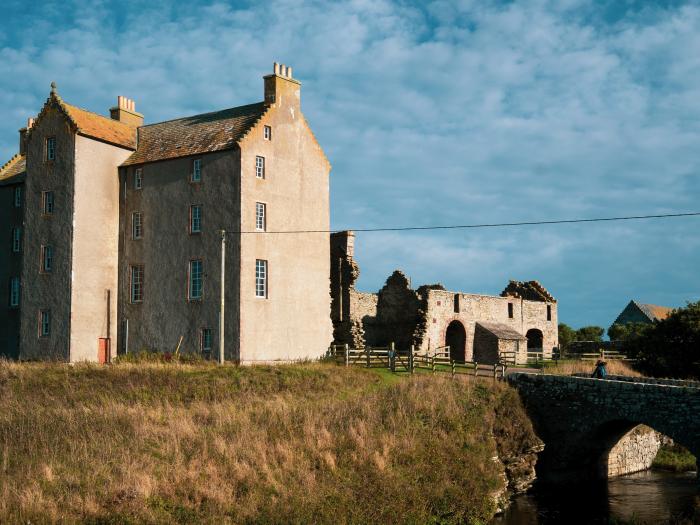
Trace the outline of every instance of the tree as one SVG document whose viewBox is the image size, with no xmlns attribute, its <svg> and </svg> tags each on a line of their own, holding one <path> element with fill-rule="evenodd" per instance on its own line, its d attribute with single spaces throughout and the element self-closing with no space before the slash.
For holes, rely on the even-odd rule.
<svg viewBox="0 0 700 525">
<path fill-rule="evenodd" d="M 603 328 L 596 326 L 586 326 L 581 328 L 576 331 L 576 341 L 591 341 L 600 342 L 602 341 L 602 337 L 605 332 Z"/>
<path fill-rule="evenodd" d="M 646 330 L 650 329 L 653 325 L 649 323 L 641 323 L 616 323 L 610 326 L 607 331 L 608 336 L 611 341 L 620 341 L 629 342 L 633 341 L 642 335 Z"/>
<path fill-rule="evenodd" d="M 558 328 L 559 347 L 565 348 L 572 342 L 576 340 L 576 333 L 574 329 L 567 325 L 563 323 L 559 323 Z"/>
</svg>

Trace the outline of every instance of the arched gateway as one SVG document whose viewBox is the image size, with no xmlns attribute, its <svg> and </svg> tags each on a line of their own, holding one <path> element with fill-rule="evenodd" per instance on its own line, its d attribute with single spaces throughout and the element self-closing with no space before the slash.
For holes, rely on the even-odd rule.
<svg viewBox="0 0 700 525">
<path fill-rule="evenodd" d="M 455 361 L 460 362 L 464 362 L 466 358 L 465 354 L 466 346 L 466 332 L 464 326 L 460 321 L 454 320 L 447 327 L 445 338 L 445 345 L 450 347 L 450 358 Z"/>
</svg>

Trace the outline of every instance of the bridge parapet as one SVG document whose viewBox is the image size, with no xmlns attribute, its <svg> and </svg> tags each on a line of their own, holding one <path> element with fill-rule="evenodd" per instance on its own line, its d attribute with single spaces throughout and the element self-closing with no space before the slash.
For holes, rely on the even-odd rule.
<svg viewBox="0 0 700 525">
<path fill-rule="evenodd" d="M 696 388 L 700 388 L 700 381 L 673 379 L 651 378 L 630 376 L 612 375 L 608 375 L 604 380 L 620 381 L 634 383 L 640 383 L 657 385 L 674 386 Z M 587 378 L 593 379 L 589 374 L 577 373 L 570 377 Z"/>
</svg>

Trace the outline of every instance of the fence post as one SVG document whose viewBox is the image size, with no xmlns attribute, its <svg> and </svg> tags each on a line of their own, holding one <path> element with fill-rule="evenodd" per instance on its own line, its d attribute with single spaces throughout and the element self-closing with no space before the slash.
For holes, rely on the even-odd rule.
<svg viewBox="0 0 700 525">
<path fill-rule="evenodd" d="M 494 363 L 493 368 L 493 379 L 496 380 L 497 378 L 497 365 L 498 364 Z"/>
<path fill-rule="evenodd" d="M 371 367 L 371 348 L 372 347 L 368 346 L 365 348 L 366 354 L 366 367 L 369 368 Z"/>
<path fill-rule="evenodd" d="M 451 369 L 452 377 L 456 376 L 455 375 L 455 362 L 454 360 L 450 360 L 451 362 Z"/>
<path fill-rule="evenodd" d="M 475 361 L 474 364 L 474 376 L 477 377 L 478 375 L 478 362 Z"/>
<path fill-rule="evenodd" d="M 436 370 L 435 365 L 435 356 L 431 356 L 431 363 L 432 373 L 435 373 Z"/>
<path fill-rule="evenodd" d="M 389 348 L 389 357 L 390 369 L 393 374 L 395 371 L 395 346 L 394 342 L 391 342 Z"/>
<path fill-rule="evenodd" d="M 345 357 L 345 365 L 346 367 L 349 366 L 349 346 L 347 343 L 344 345 Z"/>
<path fill-rule="evenodd" d="M 411 345 L 410 349 L 409 360 L 409 373 L 412 374 L 414 373 L 414 345 Z"/>
</svg>

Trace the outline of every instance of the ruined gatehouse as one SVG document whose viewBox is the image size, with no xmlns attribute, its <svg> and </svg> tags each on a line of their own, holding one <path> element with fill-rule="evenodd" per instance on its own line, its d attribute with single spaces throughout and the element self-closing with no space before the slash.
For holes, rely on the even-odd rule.
<svg viewBox="0 0 700 525">
<path fill-rule="evenodd" d="M 331 284 L 333 335 L 335 344 L 347 344 L 355 348 L 386 345 L 393 342 L 400 351 L 413 347 L 416 352 L 428 352 L 440 347 L 450 347 L 450 357 L 457 361 L 477 361 L 481 363 L 495 363 L 500 357 L 507 356 L 519 363 L 526 362 L 528 351 L 542 352 L 547 358 L 558 345 L 557 316 L 557 300 L 537 281 L 520 282 L 512 280 L 499 296 L 493 296 L 449 291 L 439 284 L 421 286 L 414 290 L 408 278 L 399 269 L 391 275 L 378 293 L 359 292 L 355 288 L 360 269 L 354 258 L 355 234 L 350 230 L 331 235 Z"/>
</svg>

